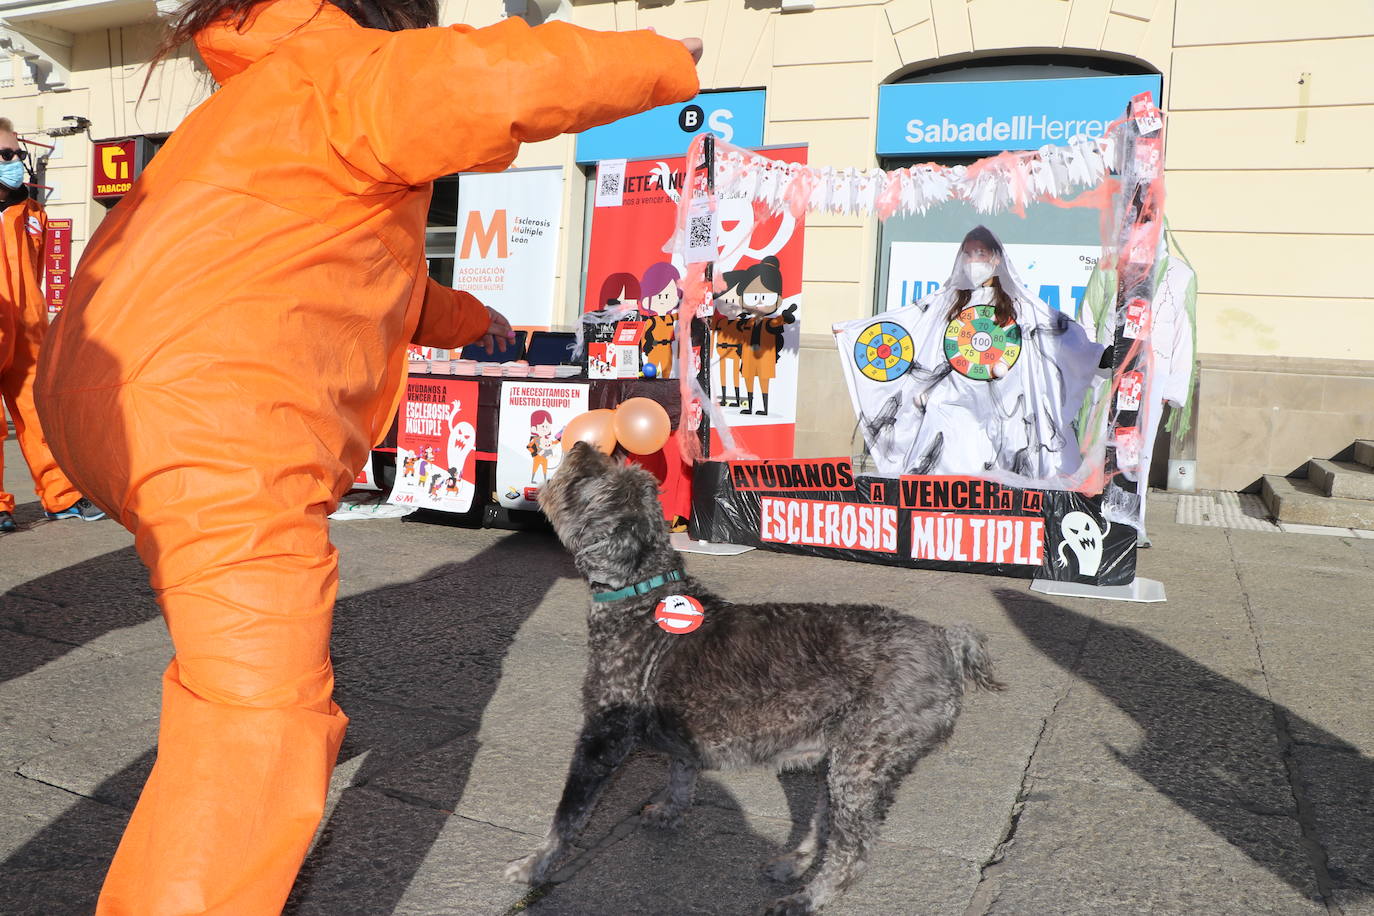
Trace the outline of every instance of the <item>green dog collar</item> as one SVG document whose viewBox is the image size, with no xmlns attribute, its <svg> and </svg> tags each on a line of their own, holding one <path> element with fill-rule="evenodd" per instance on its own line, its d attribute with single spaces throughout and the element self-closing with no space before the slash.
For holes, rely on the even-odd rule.
<svg viewBox="0 0 1374 916">
<path fill-rule="evenodd" d="M 667 573 L 658 575 L 646 580 L 614 591 L 593 593 L 592 597 L 594 602 L 609 602 L 636 595 L 644 594 L 669 582 L 684 579 L 681 570 L 674 570 Z"/>
</svg>

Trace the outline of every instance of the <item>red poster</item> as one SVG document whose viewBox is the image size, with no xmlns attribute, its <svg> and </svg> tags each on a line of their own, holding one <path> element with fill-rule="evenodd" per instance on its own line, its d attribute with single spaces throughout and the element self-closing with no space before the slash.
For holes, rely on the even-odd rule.
<svg viewBox="0 0 1374 916">
<path fill-rule="evenodd" d="M 46 226 L 44 283 L 49 319 L 55 316 L 64 308 L 71 272 L 70 247 L 72 224 L 71 218 L 48 218 Z"/>
<path fill-rule="evenodd" d="M 394 504 L 465 513 L 471 508 L 475 487 L 474 451 L 476 442 L 478 385 L 476 381 L 414 378 L 407 381 L 406 395 L 398 417 L 396 480 L 389 501 Z"/>
<path fill-rule="evenodd" d="M 761 458 L 791 458 L 795 431 L 798 349 L 802 312 L 802 274 L 804 222 L 787 212 L 773 215 L 746 198 L 718 200 L 716 271 L 727 288 L 716 297 L 722 313 L 712 318 L 711 396 L 721 408 L 738 444 Z M 646 376 L 677 377 L 676 350 L 672 345 L 684 271 L 680 256 L 662 250 L 673 234 L 684 176 L 684 157 L 628 161 L 620 198 L 601 198 L 593 211 L 583 309 L 592 311 L 611 305 L 636 305 L 647 326 L 642 344 Z M 765 150 L 762 155 L 782 162 L 806 162 L 805 146 Z M 719 435 L 713 435 L 713 454 L 721 449 Z"/>
</svg>

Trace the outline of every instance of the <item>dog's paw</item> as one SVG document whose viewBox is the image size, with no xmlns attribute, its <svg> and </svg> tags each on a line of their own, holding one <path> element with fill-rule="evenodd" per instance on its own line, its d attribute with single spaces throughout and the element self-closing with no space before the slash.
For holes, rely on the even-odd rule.
<svg viewBox="0 0 1374 916">
<path fill-rule="evenodd" d="M 764 907 L 762 911 L 762 916 L 810 916 L 817 911 L 808 895 L 799 893 L 776 899 Z"/>
<path fill-rule="evenodd" d="M 681 810 L 664 804 L 650 803 L 643 808 L 640 815 L 641 822 L 647 826 L 660 830 L 671 831 L 679 829 L 685 823 Z"/>
<path fill-rule="evenodd" d="M 762 869 L 764 875 L 773 881 L 784 882 L 795 880 L 805 873 L 812 863 L 813 857 L 799 854 L 794 852 L 785 854 L 772 859 L 765 863 Z"/>
<path fill-rule="evenodd" d="M 525 857 L 509 862 L 505 868 L 504 875 L 506 880 L 513 883 L 535 885 L 542 879 L 542 870 L 539 866 L 541 857 L 538 852 Z"/>
</svg>

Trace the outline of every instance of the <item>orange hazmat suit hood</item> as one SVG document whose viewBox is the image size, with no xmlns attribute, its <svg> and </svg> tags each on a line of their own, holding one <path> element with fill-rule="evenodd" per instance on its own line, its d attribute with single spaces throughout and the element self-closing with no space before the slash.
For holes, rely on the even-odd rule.
<svg viewBox="0 0 1374 916">
<path fill-rule="evenodd" d="M 271 53 L 281 41 L 303 32 L 344 28 L 358 28 L 350 16 L 331 3 L 312 0 L 289 0 L 289 2 L 263 3 L 254 8 L 242 24 L 235 24 L 233 17 L 222 18 L 196 35 L 195 44 L 216 81 L 221 85 Z M 318 5 L 313 17 L 303 20 L 303 15 L 309 15 L 308 7 Z"/>
</svg>

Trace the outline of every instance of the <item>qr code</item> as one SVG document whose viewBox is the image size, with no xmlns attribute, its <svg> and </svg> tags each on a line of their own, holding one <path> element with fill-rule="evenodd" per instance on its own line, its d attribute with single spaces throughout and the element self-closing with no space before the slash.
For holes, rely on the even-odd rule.
<svg viewBox="0 0 1374 916">
<path fill-rule="evenodd" d="M 690 218 L 688 226 L 688 247 L 692 249 L 704 249 L 712 247 L 712 217 L 707 215 Z"/>
<path fill-rule="evenodd" d="M 621 195 L 622 172 L 608 169 L 602 172 L 599 179 L 600 183 L 599 194 L 603 197 L 617 197 Z"/>
</svg>

